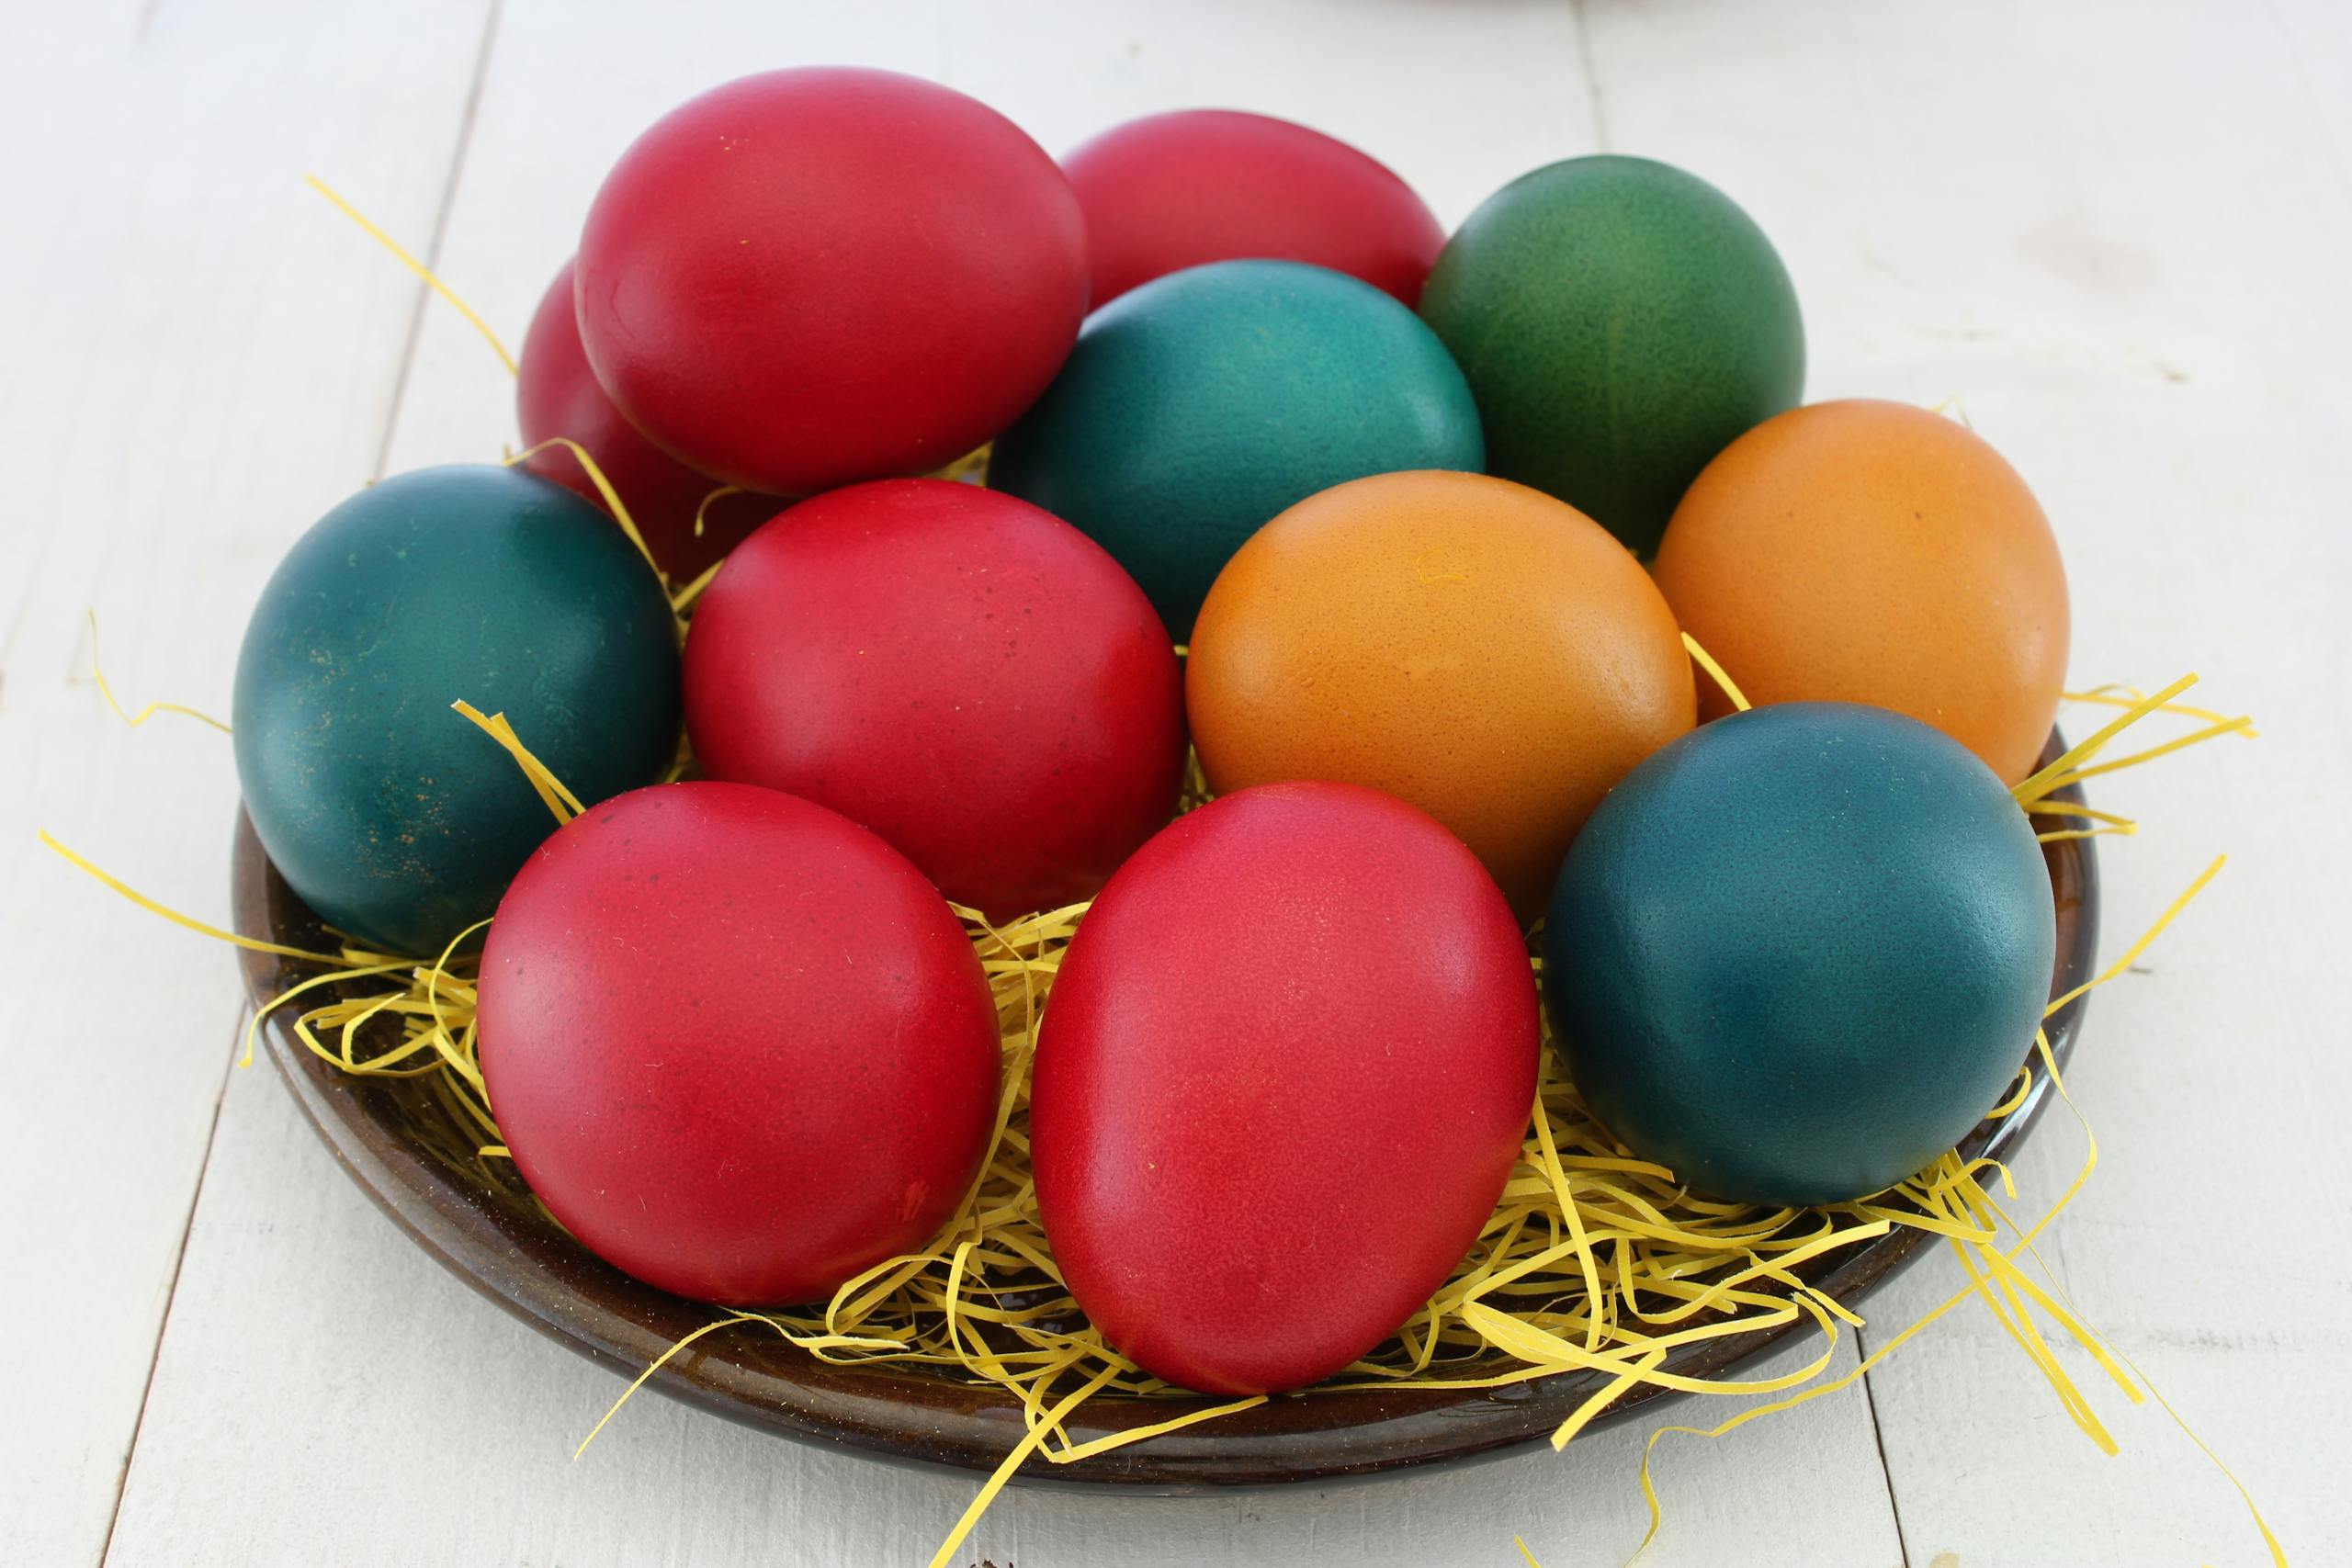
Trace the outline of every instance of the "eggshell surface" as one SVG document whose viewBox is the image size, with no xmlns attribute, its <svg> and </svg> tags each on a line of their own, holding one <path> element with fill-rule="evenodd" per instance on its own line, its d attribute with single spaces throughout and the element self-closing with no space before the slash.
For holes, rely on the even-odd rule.
<svg viewBox="0 0 2352 1568">
<path fill-rule="evenodd" d="M 1606 791 L 1641 760 L 1693 724 L 1692 671 L 1671 615 L 1638 563 L 1615 539 L 1570 507 L 1530 488 L 1471 473 L 1423 472 L 1381 475 L 1324 491 L 1278 516 L 1238 552 L 1204 604 L 1187 661 L 1187 702 L 1196 749 L 1211 786 L 1221 793 L 1283 779 L 1341 779 L 1390 792 L 1429 812 L 1478 853 L 1525 921 L 1538 914 L 1572 836 Z"/>
<path fill-rule="evenodd" d="M 1389 168 L 1343 141 L 1295 123 L 1259 114 L 1196 108 L 1144 117 L 1101 133 L 1060 160 L 1085 212 L 1092 263 L 1092 299 L 1096 308 L 1155 277 L 1198 265 L 1244 257 L 1285 259 L 1322 265 L 1362 279 L 1411 307 L 1444 241 L 1444 231 L 1420 198 Z"/>
<path fill-rule="evenodd" d="M 750 75 L 699 95 L 656 123 L 624 153 L 595 197 L 578 248 L 577 293 L 581 337 L 598 380 L 632 423 L 688 466 L 752 490 L 800 495 L 852 481 L 935 469 L 989 441 L 1038 395 L 1068 355 L 1088 301 L 1088 255 L 1078 199 L 1051 159 L 1012 122 L 968 96 L 921 79 L 861 68 L 808 67 Z"/>
<path fill-rule="evenodd" d="M 1368 285 L 1327 269 L 1278 261 L 1235 261 L 1192 268 L 1134 289 L 1091 316 L 1069 365 L 1036 405 L 995 445 L 989 483 L 1046 508 L 1099 541 L 1143 587 L 1177 640 L 1186 640 L 1202 599 L 1233 550 L 1283 508 L 1342 480 L 1403 468 L 1480 468 L 1485 451 L 1468 387 L 1438 339 L 1404 307 Z"/>
<path fill-rule="evenodd" d="M 428 957 L 493 910 L 510 878 L 553 827 L 548 809 L 511 756 L 450 706 L 458 700 L 507 718 L 518 736 L 582 799 L 593 802 L 653 782 L 672 761 L 678 739 L 678 660 L 673 620 L 657 577 L 613 521 L 567 491 L 514 468 L 461 465 L 398 474 L 351 496 L 297 540 L 260 594 L 239 656 L 232 717 L 237 769 L 246 811 L 277 870 L 320 917 L 365 942 Z"/>
<path fill-rule="evenodd" d="M 1843 700 L 1888 707 L 1945 730 L 2011 784 L 2031 772 L 2053 724 L 2065 673 L 2071 624 L 2064 568 L 2045 514 L 2024 481 L 1990 445 L 1956 422 L 1907 404 L 1854 399 L 1794 409 L 1744 436 L 1707 468 L 1678 510 L 1656 560 L 1656 580 L 1685 627 L 1724 666 L 1752 704 Z M 1708 717 L 1728 711 L 1728 702 L 1711 688 L 1702 700 Z"/>
<path fill-rule="evenodd" d="M 560 437 L 583 447 L 615 490 L 658 565 L 679 586 L 690 581 L 787 502 L 778 498 L 749 492 L 718 495 L 723 481 L 686 467 L 654 445 L 628 422 L 597 383 L 581 345 L 574 305 L 572 264 L 566 262 L 532 318 L 518 363 L 517 417 L 525 447 L 534 447 Z M 526 460 L 532 472 L 562 485 L 603 510 L 605 500 L 575 454 L 555 445 Z"/>
<path fill-rule="evenodd" d="M 797 505 L 741 546 L 700 600 L 685 655 L 685 707 L 697 757 L 707 775 L 786 789 L 845 813 L 906 853 L 949 897 L 1002 919 L 1084 898 L 1173 814 L 1185 755 L 1181 676 L 1167 632 L 1142 592 L 1099 546 L 1053 516 L 1012 496 L 945 480 L 910 479 L 846 488 Z"/>
<path fill-rule="evenodd" d="M 2030 1049 L 2051 984 L 2055 942 L 2052 886 L 2030 824 L 1996 777 L 1956 742 L 1911 718 L 1859 705 L 1796 703 L 1739 714 L 1695 730 L 1636 768 L 1596 811 L 1566 859 L 1544 928 L 1545 990 L 1569 1072 L 1587 1103 L 1634 1151 L 1715 1199 L 1776 1205 L 1831 1203 L 1875 1192 L 1920 1170 L 1951 1147 L 2000 1100 Z"/>
<path fill-rule="evenodd" d="M 1538 1010 L 1525 950 L 1509 908 L 1473 855 L 1426 815 L 1374 791 L 1327 783 L 1271 785 L 1223 797 L 1182 818 L 1139 851 L 1104 889 L 1067 951 L 1046 1011 L 1033 1077 L 1031 1137 L 1041 1216 L 1076 1300 L 1113 1345 L 1158 1377 L 1210 1393 L 1292 1390 L 1334 1373 L 1396 1331 L 1459 1264 L 1501 1191 L 1526 1131 L 1537 1076 Z"/>
<path fill-rule="evenodd" d="M 1653 160 L 1603 154 L 1569 160 L 1527 174 L 1490 197 L 1457 230 L 1430 274 L 1419 308 L 1467 375 L 1486 426 L 1491 473 L 1538 487 L 1580 509 L 1644 555 L 1651 552 L 1684 490 L 1711 458 L 1747 429 L 1794 404 L 1802 394 L 1805 356 L 1802 317 L 1790 278 L 1765 233 L 1725 195 L 1697 176 Z"/>
<path fill-rule="evenodd" d="M 926 1243 L 961 1201 L 991 1134 L 1001 1068 L 995 1007 L 965 931 L 917 870 L 872 834 L 820 807 L 756 786 L 694 781 L 639 790 L 592 809 L 548 840 L 514 881 L 490 931 L 480 984 L 480 1059 L 494 1116 L 521 1173 L 556 1217 L 592 1251 L 648 1284 L 729 1306 L 820 1301 L 865 1267 Z"/>
</svg>

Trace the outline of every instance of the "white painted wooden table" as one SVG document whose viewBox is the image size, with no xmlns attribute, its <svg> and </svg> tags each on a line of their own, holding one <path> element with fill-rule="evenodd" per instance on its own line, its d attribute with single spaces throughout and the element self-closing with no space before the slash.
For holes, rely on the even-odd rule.
<svg viewBox="0 0 2352 1568">
<path fill-rule="evenodd" d="M 2209 747 L 2105 792 L 2148 828 L 2106 852 L 2111 936 L 2153 913 L 2216 851 L 2233 864 L 2145 968 L 2097 998 L 2075 1079 L 2106 1159 L 2052 1247 L 2075 1297 L 2245 1476 L 2303 1562 L 2336 1561 L 2352 1531 L 2341 1425 L 2352 1408 L 2347 920 L 2346 382 L 2352 361 L 2352 11 L 2317 0 L 2246 4 L 1510 4 L 1500 0 L 1144 0 L 646 5 L 466 0 L 311 6 L 260 0 L 10 0 L 0 11 L 0 954 L 11 1019 L 0 1168 L 1 1561 L 36 1564 L 920 1564 L 973 1484 L 789 1446 L 652 1398 L 633 1405 L 577 1465 L 571 1449 L 616 1389 L 615 1379 L 506 1319 L 409 1245 L 337 1171 L 270 1075 L 230 1068 L 239 992 L 229 953 L 103 895 L 34 845 L 39 823 L 185 910 L 221 915 L 235 784 L 226 744 L 186 723 L 123 730 L 91 689 L 84 607 L 98 608 L 118 686 L 224 710 L 243 617 L 275 558 L 320 512 L 386 467 L 492 457 L 511 434 L 511 387 L 479 341 L 299 183 L 312 169 L 418 245 L 512 338 L 568 249 L 599 173 L 638 127 L 691 91 L 753 67 L 841 59 L 923 72 L 988 98 L 1055 149 L 1135 113 L 1204 103 L 1255 107 L 1317 123 L 1392 162 L 1452 220 L 1524 167 L 1601 147 L 1663 156 L 1722 184 L 1773 234 L 1798 281 L 1811 330 L 1811 394 L 1962 399 L 2048 504 L 2071 562 L 2077 680 L 2155 682 L 2195 667 L 2211 701 L 2258 715 L 2266 739 Z M 2262 1560 L 2229 1486 L 2160 1415 L 2104 1396 L 2125 1451 L 2105 1460 L 2075 1432 L 2020 1355 L 1972 1309 L 1849 1391 L 1711 1444 L 1665 1443 L 1658 1564 L 2132 1564 Z M 1512 1564 L 1518 1531 L 1547 1566 L 1617 1563 L 1640 1534 L 1636 1427 L 1487 1467 L 1357 1487 L 1174 1501 L 1014 1492 L 980 1526 L 967 1556 L 1040 1568 L 1143 1564 Z M 1882 1297 L 1867 1348 L 1953 1288 L 1939 1258 Z M 2079 1135 L 2052 1117 L 2018 1172 L 2045 1201 L 2079 1159 Z"/>
</svg>

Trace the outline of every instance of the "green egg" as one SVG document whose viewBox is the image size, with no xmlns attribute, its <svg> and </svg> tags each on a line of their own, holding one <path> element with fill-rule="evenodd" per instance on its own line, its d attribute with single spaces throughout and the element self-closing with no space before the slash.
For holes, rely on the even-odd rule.
<svg viewBox="0 0 2352 1568">
<path fill-rule="evenodd" d="M 1471 389 L 1438 339 L 1409 310 L 1370 284 L 1325 268 L 1284 261 L 1237 259 L 1164 276 L 1120 296 L 1090 317 L 1065 367 L 1039 401 L 995 443 L 989 483 L 1051 512 L 1095 538 L 1146 591 L 1175 639 L 1188 640 L 1195 615 L 1225 562 L 1260 527 L 1296 502 L 1344 481 L 1398 469 L 1478 469 L 1485 454 Z"/>
<path fill-rule="evenodd" d="M 468 926 L 491 916 L 509 880 L 556 824 L 512 757 L 450 705 L 462 699 L 487 714 L 504 713 L 524 742 L 586 804 L 656 781 L 673 758 L 679 730 L 679 667 L 673 623 L 660 580 L 616 525 L 571 491 L 513 468 L 456 466 L 401 474 L 357 493 L 328 513 L 295 544 L 262 592 L 241 650 L 233 698 L 234 747 L 244 804 L 261 840 L 288 883 L 330 924 L 366 942 L 409 953 L 435 953 Z"/>
<path fill-rule="evenodd" d="M 1419 309 L 1464 371 L 1484 420 L 1489 473 L 1543 489 L 1585 512 L 1643 556 L 1652 552 L 1682 493 L 1708 461 L 1742 433 L 1799 402 L 1805 370 L 1803 323 L 1792 285 L 1770 241 L 1742 209 L 1713 186 L 1684 171 L 1645 159 L 1608 155 L 1566 160 L 1525 175 L 1487 199 L 1448 243 L 1430 277 Z"/>
</svg>

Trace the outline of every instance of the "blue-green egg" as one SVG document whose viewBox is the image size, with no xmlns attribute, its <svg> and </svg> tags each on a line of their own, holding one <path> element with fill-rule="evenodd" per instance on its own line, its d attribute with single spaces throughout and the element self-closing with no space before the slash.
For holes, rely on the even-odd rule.
<svg viewBox="0 0 2352 1568">
<path fill-rule="evenodd" d="M 1713 1198 L 1775 1205 L 1832 1203 L 1879 1191 L 1930 1165 L 1998 1102 L 2030 1050 L 2050 989 L 2055 942 L 2052 889 L 2031 826 L 1997 776 L 1940 731 L 1885 710 L 1849 704 L 1799 703 L 1762 707 L 1708 724 L 1654 752 L 1605 797 L 1573 845 L 1554 891 L 1544 940 L 1546 996 L 1570 1074 L 1591 1111 L 1632 1150 Z"/>
<path fill-rule="evenodd" d="M 1145 589 L 1176 639 L 1186 640 L 1198 608 L 1224 563 L 1256 529 L 1296 502 L 1341 482 L 1382 472 L 1428 468 L 1478 471 L 1485 458 L 1478 413 L 1464 377 L 1435 333 L 1392 297 L 1349 276 L 1300 263 L 1249 260 L 1211 264 L 1168 275 L 1122 295 L 1090 317 L 1068 362 L 1040 400 L 995 443 L 989 482 L 1046 509 L 1096 538 Z"/>
<path fill-rule="evenodd" d="M 680 726 L 678 655 L 673 620 L 661 582 L 619 527 L 569 491 L 516 468 L 457 465 L 401 474 L 360 491 L 326 514 L 294 545 L 263 592 L 243 643 L 233 694 L 234 746 L 243 801 L 263 845 L 289 885 L 326 921 L 357 939 L 402 953 L 431 953 L 493 910 L 509 880 L 556 824 L 507 751 L 450 706 L 457 700 L 507 717 L 523 742 L 585 803 L 656 781 L 673 757 Z"/>
</svg>

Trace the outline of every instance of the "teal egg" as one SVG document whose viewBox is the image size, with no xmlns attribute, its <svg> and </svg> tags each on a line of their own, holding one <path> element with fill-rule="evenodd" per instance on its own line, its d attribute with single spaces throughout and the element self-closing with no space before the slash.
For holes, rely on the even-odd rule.
<svg viewBox="0 0 2352 1568">
<path fill-rule="evenodd" d="M 1673 166 L 1640 158 L 1600 154 L 1560 162 L 1521 176 L 1484 202 L 1449 242 L 1430 276 L 1419 308 L 1466 373 L 1484 419 L 1491 473 L 1544 490 L 1584 512 L 1644 556 L 1654 550 L 1678 501 L 1703 467 L 1734 438 L 1800 400 L 1806 356 L 1800 310 L 1790 278 L 1769 239 L 1738 206 L 1712 185 Z"/>
<path fill-rule="evenodd" d="M 432 953 L 493 910 L 504 887 L 555 822 L 511 756 L 450 705 L 464 699 L 486 714 L 505 713 L 520 739 L 585 803 L 657 781 L 673 756 L 679 729 L 679 661 L 673 619 L 659 579 L 607 516 L 567 490 L 514 468 L 458 466 L 404 473 L 362 491 L 330 512 L 294 545 L 263 592 L 242 646 L 233 694 L 234 748 L 244 804 L 261 840 L 289 886 L 329 923 L 367 942 L 406 953 Z"/>
<path fill-rule="evenodd" d="M 2026 1059 L 2050 990 L 2055 943 L 2052 890 L 2033 829 L 1999 779 L 1969 751 L 1937 730 L 1889 711 L 1843 703 L 1769 705 L 1705 725 L 1653 753 L 1606 796 L 1573 845 L 1555 888 L 1544 939 L 1546 997 L 1571 1076 L 1592 1111 L 1629 1147 L 1713 1198 L 1773 1205 L 1831 1203 L 1878 1191 L 1929 1165 L 1996 1104 Z"/>
<path fill-rule="evenodd" d="M 1196 611 L 1223 565 L 1255 530 L 1295 502 L 1345 480 L 1407 468 L 1480 469 L 1485 451 L 1476 408 L 1464 377 L 1434 333 L 1395 299 L 1349 276 L 1304 264 L 1244 259 L 1174 272 L 1120 296 L 1090 317 L 1065 367 L 1039 401 L 995 443 L 988 482 L 1045 508 L 1094 537 L 1143 587 L 1177 640 L 1188 639 Z"/>
</svg>

